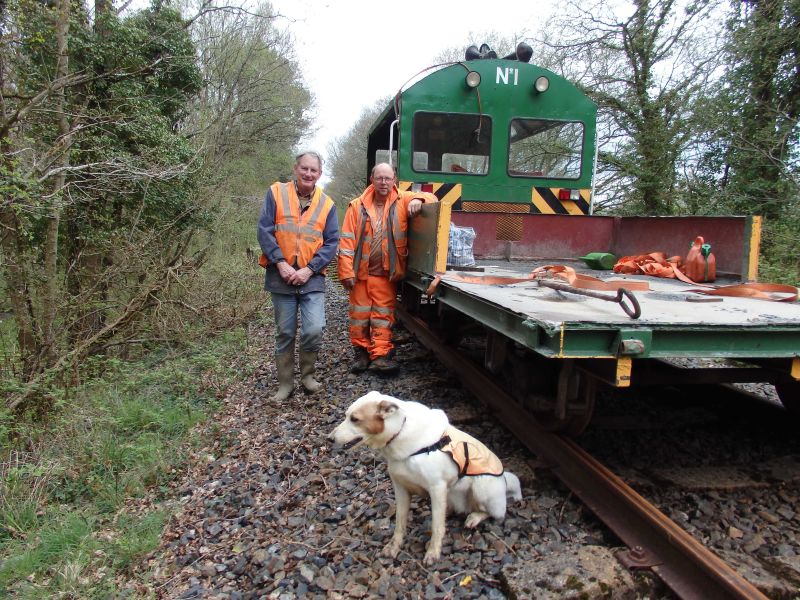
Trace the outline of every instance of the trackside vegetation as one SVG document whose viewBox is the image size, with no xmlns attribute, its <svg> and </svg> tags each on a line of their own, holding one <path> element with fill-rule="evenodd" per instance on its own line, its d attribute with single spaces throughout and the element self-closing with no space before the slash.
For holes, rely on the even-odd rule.
<svg viewBox="0 0 800 600">
<path fill-rule="evenodd" d="M 171 515 L 169 488 L 184 469 L 198 460 L 195 450 L 216 436 L 212 417 L 230 385 L 245 376 L 252 361 L 249 328 L 268 316 L 261 271 L 253 259 L 254 227 L 266 185 L 290 174 L 293 157 L 308 124 L 311 99 L 293 57 L 292 41 L 268 4 L 245 10 L 206 3 L 185 3 L 180 10 L 160 1 L 140 10 L 119 10 L 110 3 L 9 1 L 0 5 L 0 85 L 0 290 L 0 596 L 24 598 L 115 598 L 135 565 L 158 544 L 164 522 Z"/>
<path fill-rule="evenodd" d="M 138 564 L 158 545 L 163 525 L 172 516 L 172 488 L 184 469 L 202 458 L 197 451 L 217 436 L 213 418 L 231 385 L 248 376 L 256 349 L 251 329 L 270 317 L 257 260 L 254 224 L 268 184 L 291 176 L 294 156 L 313 127 L 314 99 L 295 57 L 291 26 L 266 2 L 236 6 L 215 0 L 155 1 L 141 8 L 114 0 L 6 0 L 0 6 L 0 597 L 33 598 L 115 598 Z M 800 72 L 797 68 L 799 0 L 635 0 L 628 3 L 567 0 L 553 22 L 521 24 L 537 34 L 506 40 L 488 34 L 500 56 L 523 40 L 536 49 L 532 60 L 578 84 L 600 108 L 596 209 L 607 214 L 756 214 L 764 217 L 760 279 L 797 284 L 800 279 L 800 129 Z M 380 102 L 328 150 L 329 191 L 343 206 L 364 186 L 366 135 Z M 460 60 L 467 45 L 483 43 L 465 32 L 464 44 L 451 59 Z M 399 84 L 413 73 L 397 73 Z"/>
</svg>

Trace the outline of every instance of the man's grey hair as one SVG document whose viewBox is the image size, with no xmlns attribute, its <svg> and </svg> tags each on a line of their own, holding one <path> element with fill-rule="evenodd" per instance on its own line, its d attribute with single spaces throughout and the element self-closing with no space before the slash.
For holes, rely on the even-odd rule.
<svg viewBox="0 0 800 600">
<path fill-rule="evenodd" d="M 308 156 L 315 158 L 318 162 L 320 170 L 322 172 L 323 164 L 323 160 L 320 154 L 314 151 L 304 151 L 295 157 L 296 160 L 295 165 L 299 164 L 300 161 L 303 157 Z"/>
</svg>

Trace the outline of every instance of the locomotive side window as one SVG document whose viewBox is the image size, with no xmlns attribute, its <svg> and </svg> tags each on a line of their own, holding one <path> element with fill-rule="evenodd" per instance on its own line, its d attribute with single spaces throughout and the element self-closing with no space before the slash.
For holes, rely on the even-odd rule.
<svg viewBox="0 0 800 600">
<path fill-rule="evenodd" d="M 382 163 L 389 163 L 393 165 L 397 165 L 397 151 L 392 149 L 390 161 L 390 154 L 388 149 L 380 149 L 375 152 L 375 164 Z"/>
<path fill-rule="evenodd" d="M 581 172 L 584 127 L 583 123 L 533 119 L 512 119 L 509 136 L 508 171 L 513 176 L 573 179 L 579 179 Z"/>
<path fill-rule="evenodd" d="M 484 115 L 418 112 L 414 115 L 412 136 L 413 170 L 420 172 L 454 172 L 481 175 L 488 173 L 492 128 L 491 119 Z"/>
</svg>

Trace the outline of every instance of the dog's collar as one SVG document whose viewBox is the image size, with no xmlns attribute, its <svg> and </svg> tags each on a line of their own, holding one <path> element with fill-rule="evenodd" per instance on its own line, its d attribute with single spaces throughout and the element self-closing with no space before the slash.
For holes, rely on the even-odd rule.
<svg viewBox="0 0 800 600">
<path fill-rule="evenodd" d="M 384 448 L 388 447 L 398 436 L 399 434 L 402 430 L 406 422 L 406 418 L 404 416 L 404 420 L 397 432 L 393 435 L 385 445 Z"/>
<path fill-rule="evenodd" d="M 410 455 L 413 456 L 421 454 L 428 453 L 435 451 L 440 450 L 445 446 L 451 442 L 451 438 L 445 434 L 435 443 L 429 446 L 420 449 Z"/>
</svg>

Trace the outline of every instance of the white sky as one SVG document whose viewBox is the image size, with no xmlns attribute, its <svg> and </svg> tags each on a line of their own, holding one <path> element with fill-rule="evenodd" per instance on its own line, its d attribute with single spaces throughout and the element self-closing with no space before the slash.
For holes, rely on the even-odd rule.
<svg viewBox="0 0 800 600">
<path fill-rule="evenodd" d="M 363 0 L 271 0 L 274 10 L 292 20 L 275 23 L 280 28 L 286 27 L 293 35 L 298 59 L 306 82 L 316 98 L 316 124 L 318 131 L 304 145 L 304 149 L 316 149 L 326 158 L 329 141 L 346 134 L 364 109 L 380 98 L 394 94 L 410 78 L 433 63 L 434 57 L 447 48 L 460 48 L 460 57 L 471 42 L 479 45 L 486 40 L 480 34 L 493 32 L 516 40 L 530 36 L 543 26 L 554 0 L 535 0 L 531 2 L 516 0 L 399 0 L 393 3 L 371 2 Z"/>
</svg>

